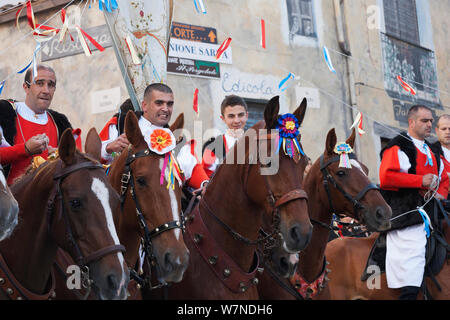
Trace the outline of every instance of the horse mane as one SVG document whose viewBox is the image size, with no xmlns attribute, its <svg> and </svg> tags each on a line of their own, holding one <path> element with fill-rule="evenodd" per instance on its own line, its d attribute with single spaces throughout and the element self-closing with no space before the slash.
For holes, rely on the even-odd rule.
<svg viewBox="0 0 450 320">
<path fill-rule="evenodd" d="M 16 179 L 10 189 L 21 189 L 25 186 L 32 182 L 36 177 L 42 174 L 49 174 L 53 170 L 56 165 L 58 158 L 46 161 L 38 167 L 34 168 L 32 164 L 28 166 L 25 173 Z M 89 155 L 76 150 L 76 158 L 79 159 L 88 161 L 96 163 L 100 163 Z"/>
</svg>

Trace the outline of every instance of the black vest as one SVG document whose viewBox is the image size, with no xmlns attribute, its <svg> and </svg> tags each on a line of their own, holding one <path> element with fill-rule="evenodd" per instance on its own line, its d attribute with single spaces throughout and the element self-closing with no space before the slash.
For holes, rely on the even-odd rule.
<svg viewBox="0 0 450 320">
<path fill-rule="evenodd" d="M 414 209 L 424 204 L 424 199 L 419 193 L 419 189 L 415 188 L 399 188 L 399 191 L 391 191 L 381 189 L 381 193 L 386 201 L 392 207 L 392 218 L 393 218 L 401 214 Z M 411 164 L 408 173 L 412 174 L 416 174 L 416 166 L 417 150 L 413 142 L 405 138 L 403 138 L 408 136 L 406 132 L 402 132 L 401 135 L 394 137 L 380 153 L 381 160 L 382 159 L 384 151 L 394 146 L 398 146 L 407 156 Z M 416 211 L 393 220 L 391 230 L 403 228 L 417 224 L 424 223 L 419 212 Z M 438 171 L 439 173 L 440 163 L 440 154 L 436 150 L 429 142 L 425 140 L 425 143 L 429 146 L 435 157 Z M 433 208 L 433 201 L 430 201 L 424 209 L 428 213 L 432 212 Z"/>
</svg>

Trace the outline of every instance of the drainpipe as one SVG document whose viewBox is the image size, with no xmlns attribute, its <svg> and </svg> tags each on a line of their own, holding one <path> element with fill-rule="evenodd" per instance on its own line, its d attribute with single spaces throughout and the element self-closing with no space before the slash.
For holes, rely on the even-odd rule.
<svg viewBox="0 0 450 320">
<path fill-rule="evenodd" d="M 346 62 L 346 69 L 348 80 L 349 93 L 350 105 L 354 108 L 349 111 L 350 119 L 350 123 L 353 123 L 358 113 L 357 109 L 356 96 L 355 83 L 352 62 L 350 58 L 351 54 L 348 43 L 345 39 L 344 28 L 344 23 L 346 23 L 342 17 L 341 6 L 345 0 L 333 0 L 336 20 L 337 30 L 337 35 L 339 47 L 342 53 L 346 55 L 344 58 Z M 356 139 L 355 152 L 358 158 L 361 160 L 361 152 L 360 143 L 359 139 Z M 349 128 L 345 128 L 346 133 Z"/>
</svg>

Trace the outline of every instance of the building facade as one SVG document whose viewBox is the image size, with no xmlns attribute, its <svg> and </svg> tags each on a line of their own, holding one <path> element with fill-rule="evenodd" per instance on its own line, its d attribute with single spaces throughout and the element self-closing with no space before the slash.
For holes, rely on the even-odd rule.
<svg viewBox="0 0 450 320">
<path fill-rule="evenodd" d="M 205 141 L 216 130 L 224 130 L 220 115 L 220 104 L 225 95 L 236 94 L 246 99 L 250 109 L 250 125 L 262 119 L 265 102 L 276 95 L 280 95 L 281 112 L 293 112 L 306 95 L 308 102 L 308 109 L 301 130 L 303 148 L 314 161 L 324 151 L 327 132 L 332 128 L 336 129 L 338 141 L 345 140 L 350 133 L 350 127 L 359 111 L 363 116 L 363 129 L 367 133 L 357 139 L 356 151 L 361 161 L 369 167 L 371 181 L 378 182 L 379 153 L 385 142 L 407 127 L 406 112 L 411 105 L 418 103 L 431 107 L 435 117 L 450 110 L 450 79 L 447 71 L 450 63 L 450 42 L 448 37 L 450 5 L 449 0 L 250 0 L 242 1 L 220 0 L 204 0 L 207 14 L 197 12 L 192 1 L 174 1 L 171 43 L 169 49 L 167 84 L 174 90 L 175 104 L 173 119 L 182 111 L 185 116 L 185 127 L 195 139 Z M 62 24 L 59 13 L 64 6 L 67 11 L 78 11 L 80 26 L 106 49 L 102 52 L 96 51 L 89 57 L 85 56 L 79 41 L 61 43 L 56 38 L 42 45 L 39 61 L 54 68 L 57 74 L 57 89 L 51 107 L 67 114 L 73 126 L 81 128 L 84 134 L 93 126 L 99 131 L 128 95 L 103 14 L 96 6 L 89 7 L 85 1 L 40 0 L 32 2 L 37 20 L 59 28 Z M 16 73 L 31 61 L 36 45 L 24 16 L 19 20 L 20 31 L 15 25 L 16 8 L 3 5 L 0 0 L 0 38 L 4 44 L 0 52 L 0 81 L 6 79 L 0 98 L 25 99 L 22 87 L 23 75 Z M 230 54 L 218 63 L 212 58 L 217 47 L 228 37 L 232 38 Z M 323 46 L 327 48 L 336 73 L 331 72 L 324 60 Z M 265 21 L 266 49 L 261 46 L 261 18 Z M 398 76 L 415 89 L 415 96 L 403 89 Z M 193 110 L 193 95 L 198 88 L 199 116 Z M 290 74 L 296 76 L 287 83 L 287 89 L 279 88 L 280 81 Z"/>
</svg>

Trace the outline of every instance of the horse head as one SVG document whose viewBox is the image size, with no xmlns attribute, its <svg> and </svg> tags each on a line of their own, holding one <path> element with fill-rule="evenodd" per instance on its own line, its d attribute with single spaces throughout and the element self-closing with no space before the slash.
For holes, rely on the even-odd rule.
<svg viewBox="0 0 450 320">
<path fill-rule="evenodd" d="M 93 127 L 87 135 L 84 154 L 76 150 L 75 141 L 70 129 L 65 130 L 61 137 L 58 149 L 59 159 L 47 167 L 53 166 L 57 168 L 52 180 L 55 187 L 53 191 L 55 208 L 49 216 L 48 221 L 52 237 L 60 247 L 67 251 L 80 266 L 83 274 L 89 276 L 96 294 L 102 299 L 125 299 L 129 276 L 122 252 L 124 248 L 120 245 L 114 224 L 113 213 L 119 209 L 119 199 L 116 191 L 112 188 L 100 163 L 101 140 Z"/>
<path fill-rule="evenodd" d="M 313 165 L 307 177 L 305 184 L 311 179 L 318 179 L 323 182 L 324 187 L 320 188 L 320 196 L 321 202 L 330 206 L 329 209 L 337 214 L 345 214 L 351 216 L 367 226 L 370 231 L 383 231 L 390 228 L 390 220 L 392 213 L 391 209 L 384 199 L 379 191 L 379 188 L 370 181 L 368 175 L 368 168 L 358 160 L 353 152 L 355 141 L 355 128 L 344 144 L 339 144 L 342 146 L 346 145 L 350 147 L 346 152 L 347 161 L 350 165 L 341 165 L 342 152 L 338 150 L 337 138 L 333 127 L 328 133 L 325 146 L 325 150 L 323 154 Z M 321 183 L 316 181 L 316 185 Z"/>
<path fill-rule="evenodd" d="M 141 240 L 143 239 L 142 248 L 151 264 L 155 266 L 157 271 L 157 277 L 160 283 L 181 281 L 189 261 L 189 252 L 184 243 L 182 231 L 184 223 L 181 216 L 181 190 L 177 180 L 168 188 L 166 157 L 171 154 L 160 155 L 151 151 L 140 130 L 137 118 L 133 112 L 128 112 L 125 121 L 125 133 L 130 144 L 112 164 L 110 174 L 110 179 L 114 187 L 121 192 L 121 198 L 123 209 L 118 222 L 119 233 L 122 243 L 125 243 L 130 255 L 126 257 L 130 266 L 135 266 Z M 182 113 L 170 128 L 174 131 L 183 127 L 184 118 Z"/>
<path fill-rule="evenodd" d="M 258 160 L 259 166 L 252 166 L 249 170 L 246 185 L 246 191 L 249 197 L 256 203 L 263 203 L 266 214 L 263 216 L 264 226 L 272 224 L 272 230 L 276 230 L 281 240 L 280 244 L 288 253 L 295 253 L 305 248 L 310 240 L 312 229 L 308 214 L 307 195 L 302 189 L 303 173 L 307 164 L 307 158 L 303 153 L 299 134 L 297 138 L 299 150 L 292 150 L 293 156 L 288 156 L 282 149 L 277 149 L 280 139 L 279 131 L 275 131 L 279 118 L 279 97 L 277 96 L 269 101 L 265 108 L 264 115 L 264 122 L 261 121 L 252 128 L 256 129 Z M 307 105 L 305 98 L 293 114 L 298 122 L 299 127 L 303 121 Z M 251 156 L 255 153 L 249 150 L 249 162 L 252 162 Z M 264 135 L 261 129 L 265 129 L 268 134 Z M 268 159 L 263 159 L 269 155 Z"/>
<path fill-rule="evenodd" d="M 3 172 L 3 169 L 0 164 L 0 241 L 10 236 L 16 226 L 18 222 L 18 215 L 19 209 L 18 204 L 7 185 L 7 182 Z"/>
</svg>

